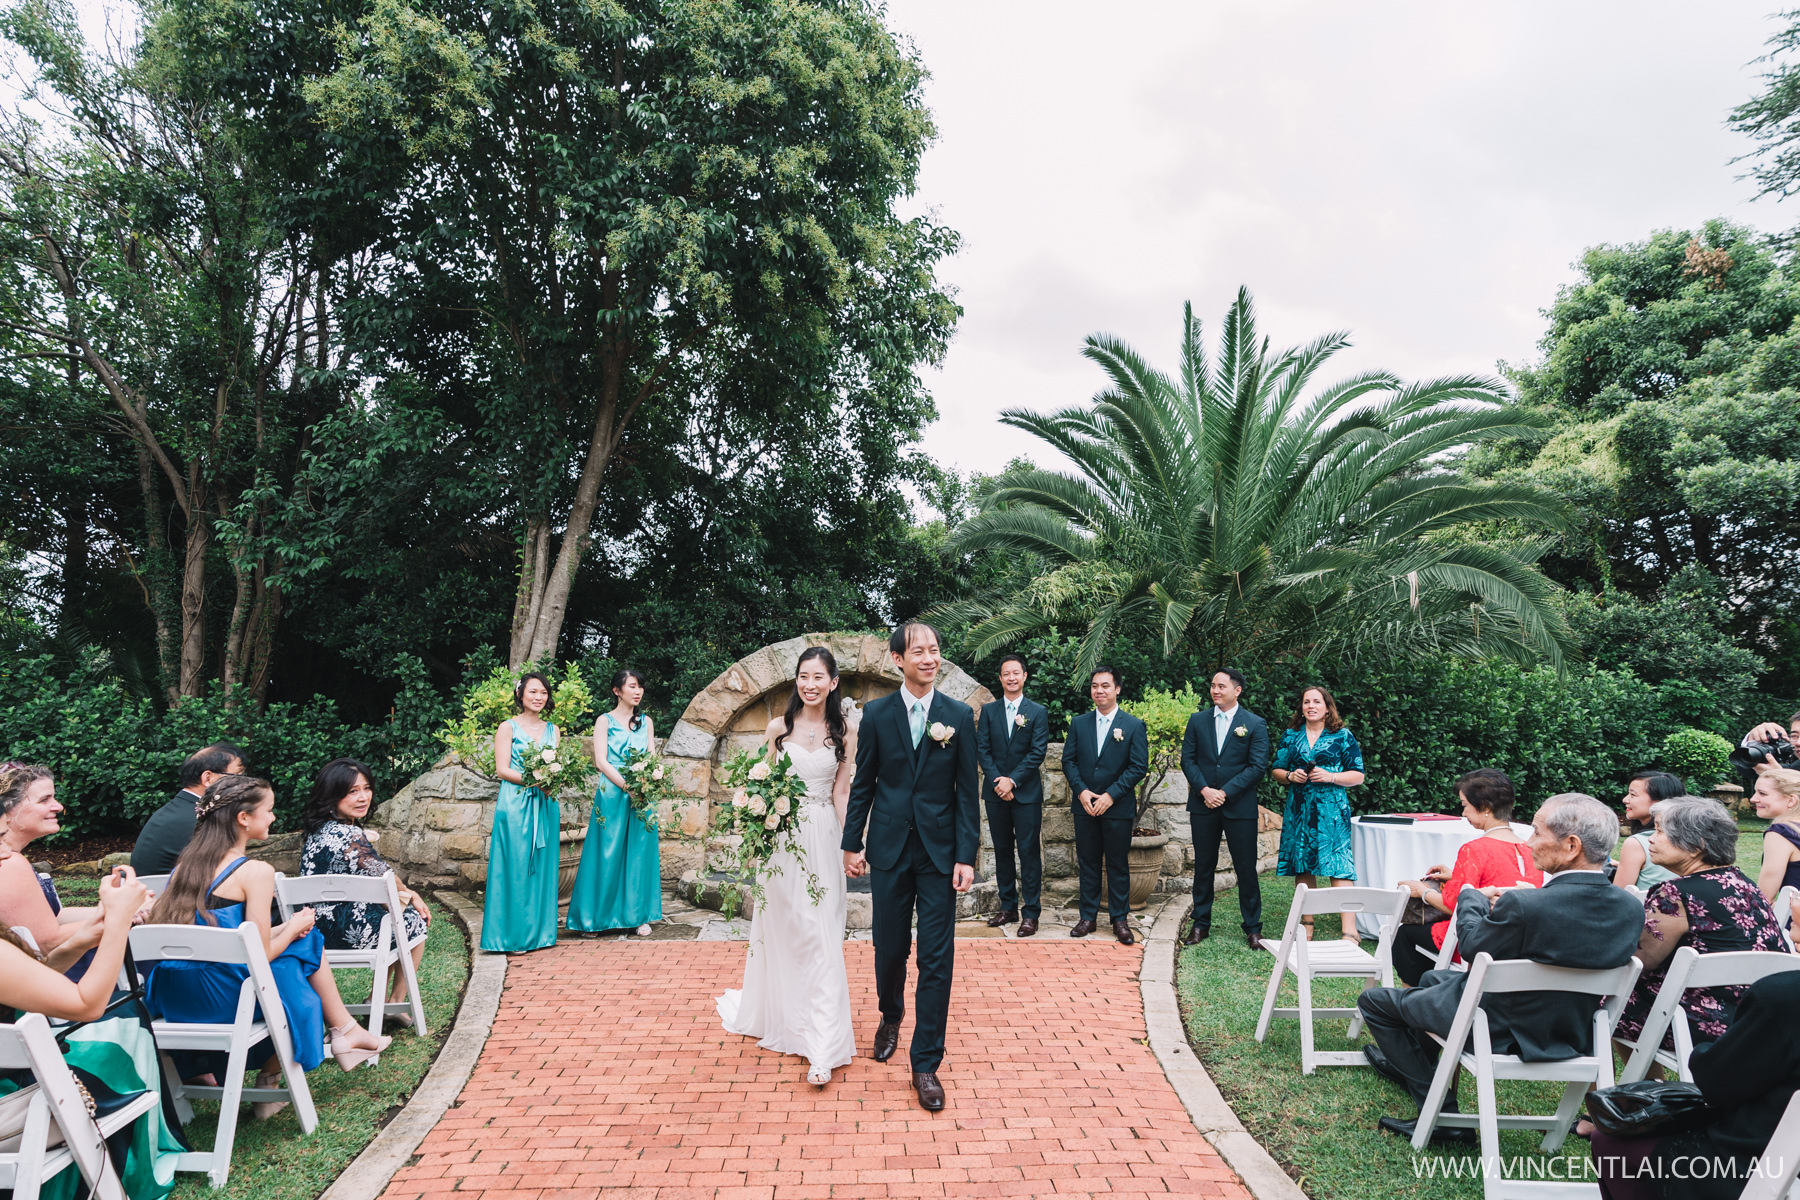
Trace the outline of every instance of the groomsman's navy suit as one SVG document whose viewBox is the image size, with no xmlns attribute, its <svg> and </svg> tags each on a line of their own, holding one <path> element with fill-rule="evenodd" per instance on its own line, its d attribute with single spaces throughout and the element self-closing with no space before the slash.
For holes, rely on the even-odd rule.
<svg viewBox="0 0 1800 1200">
<path fill-rule="evenodd" d="M 1221 835 L 1228 845 L 1237 884 L 1242 922 L 1246 934 L 1260 931 L 1262 922 L 1260 891 L 1257 875 L 1257 786 L 1271 763 L 1267 722 L 1240 704 L 1231 716 L 1222 748 L 1219 744 L 1215 706 L 1202 709 L 1190 718 L 1184 735 L 1181 764 L 1190 786 L 1188 807 L 1195 860 L 1193 891 L 1193 926 L 1204 931 L 1210 928 L 1214 898 L 1214 881 Z M 1207 786 L 1225 791 L 1227 800 L 1220 808 L 1207 807 L 1200 790 Z"/>
<path fill-rule="evenodd" d="M 1007 720 L 1005 699 L 996 700 L 983 707 L 976 740 L 977 754 L 984 773 L 983 797 L 994 844 L 1000 911 L 1020 913 L 1024 919 L 1036 920 L 1040 917 L 1042 866 L 1040 838 L 1042 819 L 1042 783 L 1039 770 L 1048 750 L 1048 716 L 1046 708 L 1021 696 L 1015 721 Z M 1010 800 L 1001 800 L 994 788 L 995 779 L 1010 778 L 1015 786 Z"/>
<path fill-rule="evenodd" d="M 1072 790 L 1072 803 L 1080 881 L 1080 917 L 1094 922 L 1098 914 L 1104 860 L 1109 921 L 1117 921 L 1129 917 L 1129 852 L 1136 809 L 1136 787 L 1148 771 L 1147 729 L 1143 721 L 1120 708 L 1114 710 L 1111 727 L 1102 745 L 1096 746 L 1097 711 L 1091 710 L 1074 718 L 1064 749 L 1063 768 Z M 1079 800 L 1083 790 L 1110 795 L 1114 804 L 1098 817 L 1090 816 Z"/>
<path fill-rule="evenodd" d="M 942 1060 L 952 979 L 956 897 L 951 876 L 954 864 L 976 864 L 980 847 L 975 723 L 971 707 L 934 690 L 926 716 L 926 731 L 914 749 L 908 706 L 913 698 L 903 689 L 868 704 L 858 731 L 855 776 L 850 790 L 841 849 L 865 854 L 871 870 L 874 944 L 879 1012 L 883 1021 L 899 1025 L 905 1012 L 904 991 L 916 907 L 918 980 L 915 995 L 916 1023 L 910 1051 L 913 1072 L 936 1072 Z M 954 731 L 946 742 L 934 741 L 928 729 L 935 722 Z"/>
</svg>

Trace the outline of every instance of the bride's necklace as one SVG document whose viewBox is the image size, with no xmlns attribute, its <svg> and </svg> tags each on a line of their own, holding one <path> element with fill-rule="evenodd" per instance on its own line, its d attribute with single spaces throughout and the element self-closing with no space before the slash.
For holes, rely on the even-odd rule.
<svg viewBox="0 0 1800 1200">
<path fill-rule="evenodd" d="M 804 729 L 796 727 L 795 734 L 804 734 L 809 749 L 816 748 L 819 736 L 823 726 L 823 721 L 818 724 Z"/>
</svg>

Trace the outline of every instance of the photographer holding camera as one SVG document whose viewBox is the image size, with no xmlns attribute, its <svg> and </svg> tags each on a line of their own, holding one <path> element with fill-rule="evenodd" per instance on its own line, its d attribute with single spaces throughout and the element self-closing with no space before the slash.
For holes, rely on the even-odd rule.
<svg viewBox="0 0 1800 1200">
<path fill-rule="evenodd" d="M 1788 720 L 1788 729 L 1784 730 L 1779 723 L 1767 722 L 1757 725 L 1743 739 L 1738 749 L 1729 756 L 1732 764 L 1745 774 L 1756 773 L 1769 768 L 1800 769 L 1800 752 L 1795 749 L 1800 743 L 1800 712 L 1795 712 Z"/>
</svg>

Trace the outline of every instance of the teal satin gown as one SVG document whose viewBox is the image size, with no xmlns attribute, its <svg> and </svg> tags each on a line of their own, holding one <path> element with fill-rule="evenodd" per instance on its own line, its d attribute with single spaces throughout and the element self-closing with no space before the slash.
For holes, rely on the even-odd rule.
<svg viewBox="0 0 1800 1200">
<path fill-rule="evenodd" d="M 598 787 L 567 918 L 568 930 L 590 932 L 617 929 L 631 929 L 662 918 L 659 832 L 646 828 L 641 818 L 631 811 L 626 794 L 603 777 Z M 630 731 L 607 714 L 607 761 L 622 771 L 629 750 L 648 750 L 649 725 Z"/>
<path fill-rule="evenodd" d="M 491 834 L 481 942 L 484 951 L 519 952 L 554 946 L 557 936 L 560 805 L 542 789 L 501 781 Z M 537 760 L 545 748 L 557 745 L 556 726 L 548 724 L 542 742 L 526 737 L 514 722 L 509 766 L 529 779 L 528 760 Z"/>
</svg>

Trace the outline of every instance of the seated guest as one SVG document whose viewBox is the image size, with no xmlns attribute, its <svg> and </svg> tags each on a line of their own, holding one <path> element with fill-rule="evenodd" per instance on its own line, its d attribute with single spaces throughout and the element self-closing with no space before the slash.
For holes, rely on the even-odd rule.
<svg viewBox="0 0 1800 1200">
<path fill-rule="evenodd" d="M 1723 805 L 1711 799 L 1683 797 L 1657 803 L 1651 811 L 1656 824 L 1650 847 L 1652 861 L 1670 870 L 1676 877 L 1651 889 L 1643 903 L 1644 919 L 1637 955 L 1645 966 L 1616 1027 L 1620 1037 L 1636 1040 L 1664 982 L 1670 957 L 1682 946 L 1692 946 L 1699 954 L 1755 950 L 1786 952 L 1787 948 L 1770 905 L 1757 886 L 1735 867 L 1738 831 L 1735 820 Z M 1696 1044 L 1717 1039 L 1728 1029 L 1744 987 L 1687 989 L 1681 1000 Z M 1672 1048 L 1672 1033 L 1664 1042 Z"/>
<path fill-rule="evenodd" d="M 1603 871 L 1619 832 L 1615 812 L 1590 796 L 1571 793 L 1552 797 L 1537 811 L 1529 844 L 1535 866 L 1548 877 L 1542 888 L 1464 887 L 1458 895 L 1455 914 L 1460 949 L 1471 959 L 1484 951 L 1496 960 L 1519 959 L 1578 969 L 1609 969 L 1629 962 L 1637 947 L 1643 912 L 1631 894 L 1610 885 Z M 1406 1089 L 1416 1106 L 1423 1107 L 1441 1052 L 1429 1033 L 1447 1037 L 1469 976 L 1464 971 L 1428 971 L 1415 989 L 1377 988 L 1361 992 L 1357 1006 L 1376 1042 L 1363 1051 L 1375 1070 Z M 1532 1061 L 1555 1061 L 1591 1053 L 1595 996 L 1546 991 L 1500 994 L 1484 1000 L 1494 1051 Z M 1378 1128 L 1410 1138 L 1416 1121 L 1382 1117 Z M 1473 1129 L 1439 1129 L 1432 1141 L 1474 1143 Z M 1445 1098 L 1445 1111 L 1456 1111 L 1454 1088 Z"/>
<path fill-rule="evenodd" d="M 391 872 L 360 825 L 372 807 L 372 788 L 367 767 L 353 759 L 334 759 L 319 770 L 301 821 L 305 835 L 301 861 L 302 875 L 350 874 L 380 877 Z M 315 905 L 315 922 L 327 949 L 370 949 L 376 947 L 382 911 L 362 902 Z M 396 888 L 403 905 L 401 943 L 419 942 L 411 950 L 415 968 L 422 962 L 429 911 L 423 899 L 402 884 Z M 395 972 L 387 999 L 391 1003 L 406 1000 L 405 979 Z M 412 1025 L 410 1014 L 396 1014 L 387 1019 L 400 1025 Z"/>
<path fill-rule="evenodd" d="M 387 1047 L 391 1039 L 367 1032 L 355 1021 L 343 1003 L 330 967 L 323 962 L 323 945 L 308 907 L 278 925 L 272 924 L 274 868 L 245 854 L 250 841 L 267 839 L 274 822 L 274 792 L 265 780 L 227 774 L 211 783 L 197 806 L 194 835 L 149 915 L 153 924 L 198 924 L 234 928 L 250 922 L 259 931 L 291 1030 L 296 1062 L 307 1071 L 321 1064 L 327 1031 L 336 1064 L 346 1072 Z M 244 966 L 170 959 L 152 965 L 146 980 L 146 1003 L 153 1016 L 173 1022 L 230 1024 L 247 971 Z M 281 1066 L 273 1055 L 262 1064 L 258 1087 L 276 1086 Z M 262 1120 L 286 1105 L 278 1102 L 253 1105 L 253 1115 Z"/>
<path fill-rule="evenodd" d="M 1763 859 L 1758 879 L 1759 889 L 1772 903 L 1785 885 L 1800 888 L 1800 771 L 1784 769 L 1767 769 L 1759 773 L 1752 797 L 1757 816 L 1772 823 L 1763 835 Z M 1786 921 L 1786 914 L 1778 914 L 1778 919 Z"/>
<path fill-rule="evenodd" d="M 1743 1190 L 1753 1161 L 1768 1148 L 1775 1130 L 1800 1082 L 1800 1035 L 1792 1016 L 1800 1007 L 1800 973 L 1782 973 L 1764 978 L 1744 991 L 1730 1028 L 1718 1040 L 1696 1047 L 1689 1062 L 1693 1079 L 1709 1106 L 1707 1123 L 1701 1130 L 1657 1138 L 1624 1141 L 1595 1130 L 1591 1155 L 1601 1168 L 1599 1184 L 1603 1200 L 1736 1200 Z"/>
<path fill-rule="evenodd" d="M 1687 789 L 1679 777 L 1665 772 L 1646 771 L 1633 775 L 1623 802 L 1629 835 L 1619 850 L 1618 867 L 1612 880 L 1616 886 L 1646 889 L 1675 877 L 1672 872 L 1650 860 L 1648 850 L 1653 828 L 1651 809 L 1654 804 L 1684 795 Z"/>
<path fill-rule="evenodd" d="M 134 871 L 142 875 L 168 875 L 194 832 L 196 802 L 214 780 L 225 775 L 242 775 L 245 770 L 243 754 L 235 745 L 221 742 L 202 748 L 183 762 L 179 777 L 180 790 L 148 820 L 133 846 L 131 862 Z"/>
<path fill-rule="evenodd" d="M 1513 887 L 1525 882 L 1534 887 L 1543 884 L 1543 873 L 1534 866 L 1528 844 L 1512 830 L 1510 823 L 1516 793 L 1506 774 L 1493 768 L 1482 768 L 1463 775 L 1456 785 L 1464 819 L 1484 833 L 1459 849 L 1453 870 L 1433 866 L 1426 881 L 1403 881 L 1411 894 L 1446 915 L 1455 911 L 1457 896 L 1464 887 Z M 1449 930 L 1448 919 L 1428 925 L 1401 925 L 1396 933 L 1393 952 L 1395 970 L 1407 985 L 1416 987 L 1430 964 L 1428 957 L 1441 949 Z M 1428 886 L 1432 882 L 1441 882 L 1441 891 Z"/>
<path fill-rule="evenodd" d="M 52 774 L 47 767 L 25 764 L 8 764 L 0 788 L 0 811 L 7 815 L 7 830 L 3 838 L 8 854 L 0 864 L 0 926 L 27 928 L 50 964 L 79 980 L 101 935 L 100 914 L 96 907 L 63 907 L 50 877 L 36 873 L 23 851 L 33 842 L 58 830 L 62 807 L 56 800 Z"/>
</svg>

